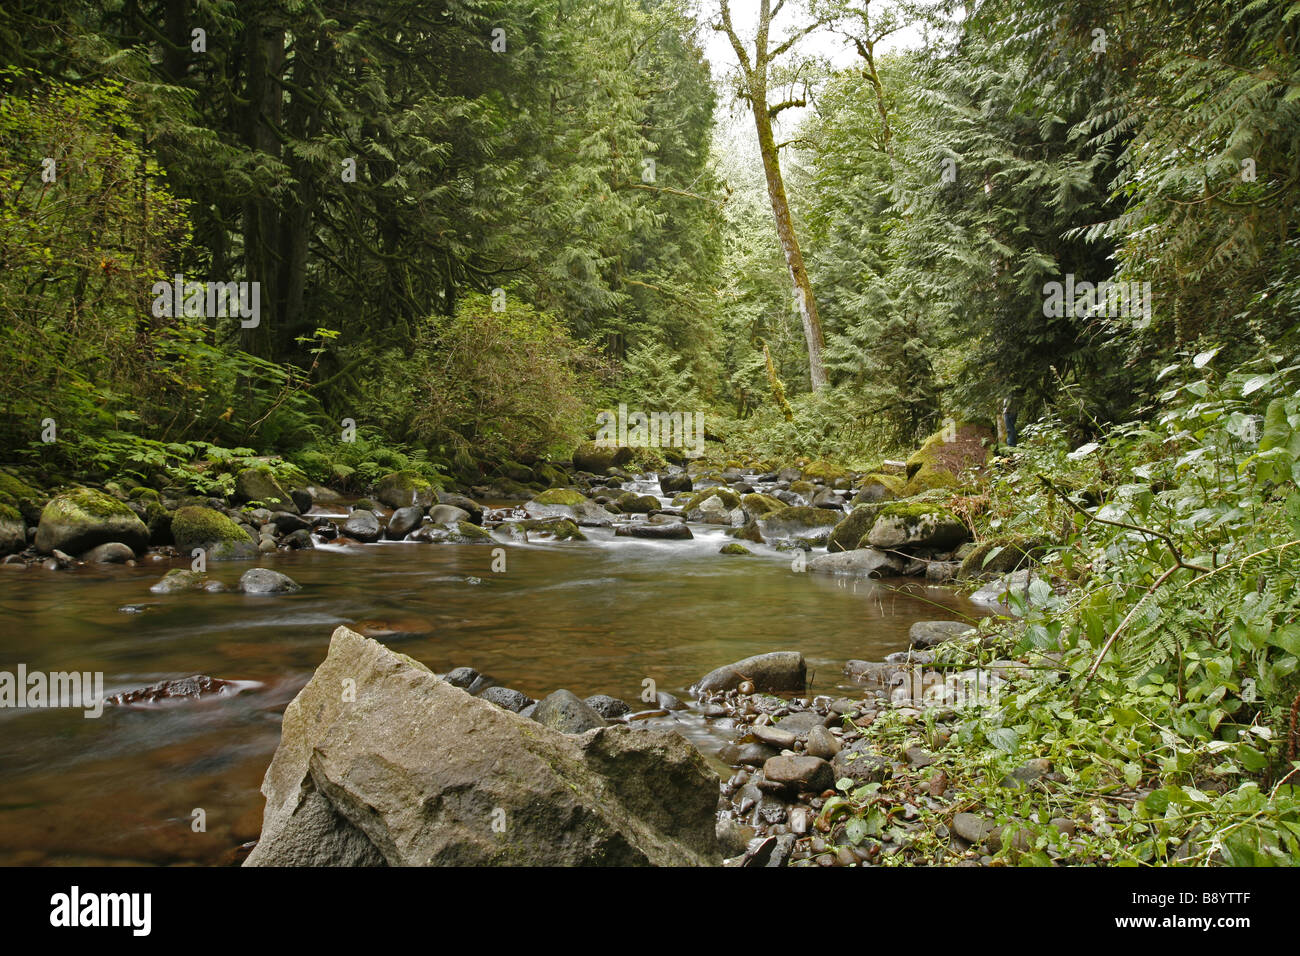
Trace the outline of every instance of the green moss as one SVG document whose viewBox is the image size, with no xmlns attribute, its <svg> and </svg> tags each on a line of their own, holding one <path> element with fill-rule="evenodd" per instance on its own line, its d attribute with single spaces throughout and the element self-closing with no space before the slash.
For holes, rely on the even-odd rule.
<svg viewBox="0 0 1300 956">
<path fill-rule="evenodd" d="M 803 476 L 808 479 L 821 479 L 828 482 L 847 476 L 847 470 L 826 460 L 816 460 L 803 469 Z"/>
<path fill-rule="evenodd" d="M 725 555 L 751 555 L 752 551 L 735 542 L 726 544 L 720 549 L 719 553 Z"/>
<path fill-rule="evenodd" d="M 16 508 L 8 504 L 0 503 L 0 519 L 15 522 L 23 521 L 22 516 Z"/>
<path fill-rule="evenodd" d="M 741 505 L 747 515 L 754 516 L 759 516 L 780 510 L 786 506 L 784 502 L 770 496 L 759 493 L 752 493 L 741 497 Z"/>
<path fill-rule="evenodd" d="M 799 480 L 791 483 L 789 490 L 794 493 L 807 496 L 812 494 L 815 489 L 811 482 Z"/>
<path fill-rule="evenodd" d="M 533 499 L 536 504 L 543 505 L 559 505 L 572 507 L 580 505 L 587 500 L 581 493 L 571 489 L 559 488 L 554 488 L 541 493 Z"/>
<path fill-rule="evenodd" d="M 10 501 L 15 502 L 23 498 L 39 498 L 41 493 L 16 477 L 4 471 L 0 471 L 0 501 Z"/>
<path fill-rule="evenodd" d="M 856 486 L 860 490 L 864 491 L 873 487 L 882 488 L 888 497 L 902 497 L 905 493 L 907 486 L 907 480 L 901 476 L 878 473 L 872 473 L 865 476 Z"/>
<path fill-rule="evenodd" d="M 193 545 L 221 542 L 230 542 L 235 543 L 249 540 L 248 535 L 238 524 L 225 515 L 206 507 L 191 506 L 178 509 L 172 516 L 171 530 L 178 547 L 184 549 Z"/>
<path fill-rule="evenodd" d="M 821 527 L 837 525 L 843 518 L 842 513 L 827 509 L 808 506 L 787 506 L 766 516 L 767 521 L 797 524 L 807 527 Z"/>
<path fill-rule="evenodd" d="M 129 494 L 130 499 L 135 500 L 148 499 L 154 501 L 161 501 L 159 493 L 153 489 L 143 486 L 139 486 L 132 489 Z"/>
<path fill-rule="evenodd" d="M 66 512 L 69 506 L 87 515 L 97 518 L 134 517 L 133 513 L 126 504 L 102 492 L 92 489 L 81 487 L 76 488 L 57 497 L 47 507 L 57 507 Z"/>
<path fill-rule="evenodd" d="M 884 504 L 863 504 L 855 507 L 850 514 L 838 523 L 827 542 L 827 549 L 829 553 L 853 550 L 862 546 L 861 541 L 869 533 Z"/>
<path fill-rule="evenodd" d="M 464 537 L 479 540 L 491 538 L 491 534 L 483 528 L 468 521 L 460 521 L 457 526 L 458 532 Z"/>
<path fill-rule="evenodd" d="M 714 486 L 694 493 L 684 507 L 684 511 L 689 512 L 696 509 L 709 498 L 716 496 L 720 498 L 729 511 L 741 506 L 741 500 L 739 495 L 730 489 L 722 486 Z"/>
</svg>

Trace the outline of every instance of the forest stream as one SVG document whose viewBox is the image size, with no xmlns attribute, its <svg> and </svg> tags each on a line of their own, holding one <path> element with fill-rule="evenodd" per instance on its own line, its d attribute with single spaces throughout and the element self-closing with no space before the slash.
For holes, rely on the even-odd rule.
<svg viewBox="0 0 1300 956">
<path fill-rule="evenodd" d="M 257 839 L 262 819 L 261 779 L 280 739 L 280 715 L 324 658 L 333 628 L 345 623 L 426 664 L 438 674 L 465 665 L 538 699 L 563 686 L 581 697 L 606 693 L 637 705 L 646 681 L 689 702 L 688 687 L 715 666 L 778 648 L 802 651 L 808 661 L 809 695 L 862 692 L 841 670 L 847 659 L 877 660 L 906 647 L 911 623 L 986 613 L 947 588 L 793 572 L 791 555 L 759 544 L 747 558 L 718 556 L 728 538 L 721 527 L 692 523 L 693 540 L 659 541 L 614 536 L 612 528 L 586 528 L 587 542 L 516 542 L 497 532 L 507 560 L 505 572 L 492 572 L 494 546 L 405 541 L 355 545 L 317 541 L 315 549 L 264 554 L 258 564 L 287 574 L 303 587 L 291 594 L 247 595 L 233 590 L 247 562 L 213 563 L 207 572 L 231 591 L 154 594 L 148 589 L 168 570 L 188 563 L 153 555 L 134 566 L 86 565 L 65 573 L 7 570 L 0 610 L 11 625 L 0 638 L 5 659 L 52 672 L 75 660 L 81 671 L 103 671 L 106 697 L 196 673 L 237 683 L 222 695 L 106 708 L 97 720 L 71 709 L 5 709 L 0 721 L 0 864 L 228 864 L 241 844 Z M 680 731 L 725 777 L 730 771 L 715 755 L 729 737 L 727 720 L 711 721 L 691 707 L 650 721 Z M 312 509 L 342 522 L 346 506 Z M 644 480 L 628 486 L 642 494 L 658 490 Z M 203 810 L 204 831 L 194 830 L 195 809 Z"/>
</svg>

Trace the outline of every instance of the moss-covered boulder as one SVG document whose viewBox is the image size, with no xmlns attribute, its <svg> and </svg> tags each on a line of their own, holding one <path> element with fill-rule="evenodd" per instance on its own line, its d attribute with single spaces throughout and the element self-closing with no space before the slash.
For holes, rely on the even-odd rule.
<svg viewBox="0 0 1300 956">
<path fill-rule="evenodd" d="M 847 477 L 849 473 L 845 468 L 825 460 L 817 460 L 803 468 L 803 477 L 808 480 L 822 480 L 829 484 L 839 479 Z"/>
<path fill-rule="evenodd" d="M 750 519 L 743 525 L 739 527 L 728 529 L 725 533 L 729 536 L 740 540 L 744 540 L 759 544 L 765 543 L 757 519 Z"/>
<path fill-rule="evenodd" d="M 0 503 L 0 556 L 20 552 L 26 548 L 26 522 L 19 510 L 13 505 L 5 503 Z"/>
<path fill-rule="evenodd" d="M 957 576 L 963 579 L 989 574 L 1001 575 L 1028 567 L 1041 559 L 1046 549 L 1042 540 L 1025 535 L 1003 535 L 974 545 L 963 557 Z"/>
<path fill-rule="evenodd" d="M 857 493 L 854 499 L 854 504 L 860 504 L 894 499 L 902 497 L 906 494 L 907 486 L 907 480 L 903 476 L 878 473 L 870 473 L 856 486 Z"/>
<path fill-rule="evenodd" d="M 811 482 L 803 480 L 797 480 L 790 483 L 789 491 L 806 497 L 811 496 L 815 489 Z"/>
<path fill-rule="evenodd" d="M 149 529 L 126 504 L 102 492 L 87 488 L 76 488 L 52 499 L 42 511 L 35 541 L 38 550 L 46 554 L 56 549 L 72 555 L 79 555 L 100 544 L 120 541 L 138 554 L 147 548 L 149 541 Z"/>
<path fill-rule="evenodd" d="M 255 501 L 274 511 L 287 511 L 298 515 L 299 509 L 292 497 L 279 483 L 269 466 L 259 465 L 240 470 L 236 476 L 234 500 L 240 504 Z"/>
<path fill-rule="evenodd" d="M 782 509 L 786 507 L 785 503 L 771 496 L 759 493 L 745 494 L 741 499 L 741 506 L 747 518 L 752 520 Z"/>
<path fill-rule="evenodd" d="M 535 497 L 532 502 L 538 505 L 556 505 L 573 507 L 581 505 L 587 501 L 586 497 L 581 493 L 575 490 L 564 488 L 554 488 L 543 492 Z"/>
<path fill-rule="evenodd" d="M 614 502 L 622 513 L 635 514 L 646 514 L 660 507 L 660 503 L 657 498 L 647 495 L 638 495 L 634 492 L 629 491 L 620 495 Z"/>
<path fill-rule="evenodd" d="M 771 512 L 758 519 L 763 536 L 768 539 L 779 538 L 807 537 L 815 540 L 820 536 L 815 533 L 822 530 L 828 535 L 831 529 L 842 520 L 844 513 L 827 509 L 805 506 L 787 506 L 775 511 Z"/>
<path fill-rule="evenodd" d="M 607 473 L 608 469 L 629 463 L 633 456 L 632 449 L 628 447 L 605 447 L 592 442 L 585 442 L 574 451 L 572 461 L 574 468 L 578 470 L 602 475 Z"/>
<path fill-rule="evenodd" d="M 179 509 L 172 515 L 171 532 L 178 550 L 187 555 L 197 548 L 203 548 L 208 560 L 236 560 L 253 558 L 257 553 L 257 543 L 232 519 L 211 508 L 196 506 L 187 506 Z"/>
<path fill-rule="evenodd" d="M 19 513 L 27 525 L 38 525 L 44 504 L 48 501 L 48 497 L 38 489 L 13 474 L 0 470 L 0 505 L 8 505 Z"/>
<path fill-rule="evenodd" d="M 927 550 L 933 552 L 950 551 L 969 538 L 969 529 L 954 513 L 940 505 L 928 502 L 901 502 L 884 505 L 880 510 L 863 545 L 881 549 L 903 549 L 909 551 Z"/>
<path fill-rule="evenodd" d="M 733 542 L 723 545 L 719 552 L 720 554 L 725 555 L 740 556 L 751 555 L 752 553 L 749 549 L 738 543 Z"/>
<path fill-rule="evenodd" d="M 948 427 L 932 435 L 906 461 L 906 472 L 908 482 L 906 492 L 908 496 L 936 488 L 953 487 L 959 483 L 959 476 L 968 469 L 981 469 L 986 462 L 988 450 L 996 439 L 991 429 L 983 424 L 967 422 Z"/>
<path fill-rule="evenodd" d="M 831 553 L 855 550 L 871 530 L 879 513 L 883 509 L 883 504 L 859 504 L 836 525 L 827 542 L 827 550 Z"/>
<path fill-rule="evenodd" d="M 467 520 L 464 520 L 457 523 L 457 530 L 460 536 L 470 542 L 479 543 L 493 540 L 489 531 Z"/>
<path fill-rule="evenodd" d="M 714 486 L 695 492 L 681 507 L 686 520 L 717 524 L 731 524 L 733 515 L 741 506 L 741 498 L 737 493 L 723 486 Z"/>
<path fill-rule="evenodd" d="M 418 506 L 426 509 L 437 502 L 438 487 L 415 471 L 405 470 L 387 474 L 377 482 L 374 489 L 374 495 L 383 504 L 394 509 L 413 506 Z"/>
</svg>

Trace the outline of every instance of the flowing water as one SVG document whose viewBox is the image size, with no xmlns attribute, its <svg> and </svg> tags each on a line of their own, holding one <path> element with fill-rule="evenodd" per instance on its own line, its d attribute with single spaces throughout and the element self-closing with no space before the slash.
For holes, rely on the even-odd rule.
<svg viewBox="0 0 1300 956">
<path fill-rule="evenodd" d="M 465 664 L 538 699 L 561 686 L 583 697 L 602 692 L 638 704 L 645 679 L 686 700 L 688 686 L 713 668 L 758 652 L 799 649 L 807 659 L 812 693 L 860 692 L 840 672 L 847 658 L 876 659 L 907 646 L 908 629 L 914 621 L 979 616 L 983 611 L 943 588 L 793 573 L 790 556 L 753 544 L 754 557 L 721 556 L 722 529 L 693 524 L 694 541 L 650 541 L 614 537 L 611 529 L 585 529 L 589 542 L 502 542 L 507 568 L 493 572 L 493 547 L 405 542 L 323 547 L 263 556 L 258 563 L 290 575 L 303 589 L 286 595 L 190 592 L 155 596 L 148 588 L 179 561 L 147 558 L 134 567 L 86 566 L 64 572 L 0 567 L 0 671 L 103 671 L 106 695 L 196 673 L 244 683 L 234 695 L 132 707 L 108 706 L 97 720 L 70 709 L 0 709 L 0 864 L 217 864 L 233 860 L 235 848 L 259 835 L 263 802 L 258 787 L 279 739 L 280 714 L 326 655 L 330 634 L 340 624 L 355 626 L 441 673 Z M 711 756 L 726 734 L 688 709 L 657 722 L 678 729 Z M 209 575 L 233 588 L 249 562 L 209 565 Z"/>
</svg>

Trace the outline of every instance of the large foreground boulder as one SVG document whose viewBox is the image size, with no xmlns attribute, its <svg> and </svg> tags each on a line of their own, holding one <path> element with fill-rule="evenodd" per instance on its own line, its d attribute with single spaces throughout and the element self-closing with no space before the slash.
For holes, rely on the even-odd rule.
<svg viewBox="0 0 1300 956">
<path fill-rule="evenodd" d="M 696 750 L 674 732 L 613 725 L 570 736 L 476 698 L 439 679 L 423 665 L 341 626 L 334 632 L 328 656 L 284 713 L 282 739 L 261 786 L 267 801 L 261 838 L 244 865 L 714 865 L 721 862 L 714 825 L 719 782 Z"/>
<path fill-rule="evenodd" d="M 177 549 L 186 557 L 196 548 L 201 548 L 206 552 L 208 560 L 239 560 L 253 558 L 257 553 L 257 545 L 237 522 L 213 509 L 200 506 L 187 506 L 179 509 L 172 515 L 171 530 Z"/>
<path fill-rule="evenodd" d="M 78 556 L 102 543 L 121 542 L 138 554 L 147 548 L 150 536 L 148 528 L 128 506 L 109 495 L 89 488 L 78 488 L 57 496 L 46 505 L 41 514 L 35 541 L 36 548 L 44 554 L 57 550 Z"/>
</svg>

